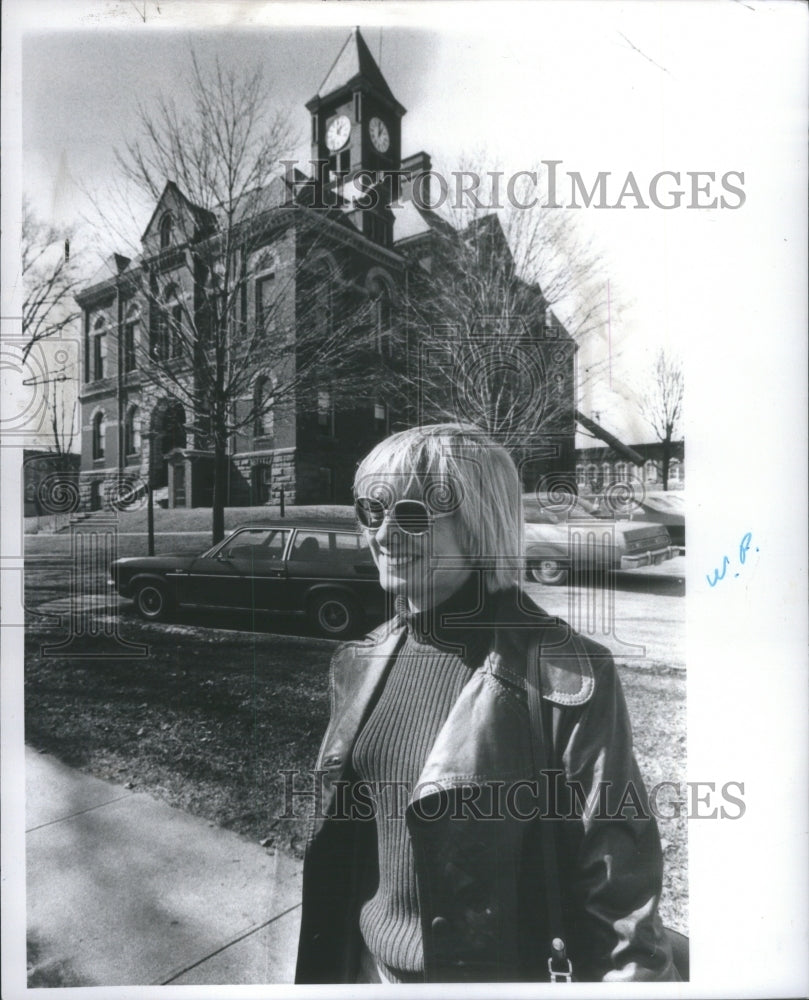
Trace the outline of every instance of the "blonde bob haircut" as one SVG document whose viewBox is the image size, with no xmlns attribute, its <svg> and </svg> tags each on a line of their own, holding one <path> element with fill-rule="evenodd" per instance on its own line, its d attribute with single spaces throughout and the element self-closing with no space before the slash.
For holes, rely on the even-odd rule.
<svg viewBox="0 0 809 1000">
<path fill-rule="evenodd" d="M 469 557 L 471 566 L 481 568 L 487 592 L 509 589 L 521 580 L 522 499 L 518 472 L 508 452 L 475 426 L 468 424 L 442 423 L 413 428 L 393 434 L 377 445 L 359 464 L 354 483 L 354 495 L 379 499 L 387 506 L 399 499 L 421 499 L 435 514 L 456 512 L 459 545 Z"/>
</svg>

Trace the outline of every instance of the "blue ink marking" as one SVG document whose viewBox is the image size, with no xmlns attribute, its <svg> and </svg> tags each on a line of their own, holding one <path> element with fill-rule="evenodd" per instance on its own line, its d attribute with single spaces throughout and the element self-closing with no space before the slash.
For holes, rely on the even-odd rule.
<svg viewBox="0 0 809 1000">
<path fill-rule="evenodd" d="M 712 580 L 706 575 L 709 585 L 713 588 L 717 583 L 724 578 L 727 568 L 729 564 L 729 560 L 727 556 L 724 555 L 721 570 L 714 570 L 714 579 Z"/>
<path fill-rule="evenodd" d="M 730 566 L 730 558 L 725 554 L 722 561 L 721 567 L 713 570 L 713 578 L 706 574 L 706 580 L 711 588 L 715 587 L 717 583 L 724 579 L 727 571 Z M 739 544 L 738 554 L 739 564 L 744 566 L 752 543 L 752 532 L 746 532 L 743 536 Z M 737 579 L 740 574 L 736 571 L 732 576 Z M 755 547 L 755 552 L 759 553 L 759 548 Z"/>
</svg>

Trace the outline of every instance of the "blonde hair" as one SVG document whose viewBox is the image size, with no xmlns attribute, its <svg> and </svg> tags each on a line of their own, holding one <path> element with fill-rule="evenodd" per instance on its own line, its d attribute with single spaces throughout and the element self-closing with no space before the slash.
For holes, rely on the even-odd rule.
<svg viewBox="0 0 809 1000">
<path fill-rule="evenodd" d="M 507 451 L 472 424 L 442 423 L 413 428 L 393 434 L 375 446 L 359 465 L 354 482 L 354 496 L 373 496 L 388 505 L 397 499 L 422 499 L 434 513 L 457 511 L 458 542 L 473 563 L 482 569 L 486 590 L 490 592 L 512 588 L 521 578 L 522 503 L 519 474 Z"/>
</svg>

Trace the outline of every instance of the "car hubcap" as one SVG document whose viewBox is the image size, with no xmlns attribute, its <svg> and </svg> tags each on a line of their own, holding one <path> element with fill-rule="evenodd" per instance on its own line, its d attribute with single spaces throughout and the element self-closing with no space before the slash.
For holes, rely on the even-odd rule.
<svg viewBox="0 0 809 1000">
<path fill-rule="evenodd" d="M 340 602 L 332 601 L 322 605 L 320 609 L 319 618 L 320 623 L 324 629 L 333 632 L 343 631 L 347 627 L 349 620 L 349 613 L 345 606 Z"/>
<path fill-rule="evenodd" d="M 159 613 L 162 607 L 162 595 L 154 588 L 147 588 L 142 591 L 140 600 L 141 606 L 145 613 L 150 614 L 155 614 Z"/>
</svg>

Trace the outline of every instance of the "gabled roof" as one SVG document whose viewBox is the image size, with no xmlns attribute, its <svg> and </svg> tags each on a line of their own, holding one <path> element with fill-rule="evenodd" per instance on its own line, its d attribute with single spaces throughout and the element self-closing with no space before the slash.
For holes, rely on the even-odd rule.
<svg viewBox="0 0 809 1000">
<path fill-rule="evenodd" d="M 330 69 L 319 88 L 313 100 L 327 96 L 364 80 L 379 94 L 397 106 L 398 104 L 359 30 L 358 26 L 348 36 Z"/>
<path fill-rule="evenodd" d="M 87 283 L 86 288 L 90 288 L 122 273 L 130 265 L 130 259 L 118 253 L 112 253 L 104 258 L 98 269 L 94 272 Z"/>
<path fill-rule="evenodd" d="M 161 215 L 167 206 L 166 202 L 182 204 L 188 210 L 199 228 L 206 228 L 212 226 L 215 222 L 215 215 L 201 206 L 194 204 L 179 188 L 174 181 L 168 180 L 158 201 L 140 240 L 145 240 L 151 229 L 156 218 Z"/>
<path fill-rule="evenodd" d="M 394 243 L 397 244 L 402 241 L 409 240 L 427 233 L 436 231 L 447 237 L 456 232 L 453 227 L 433 210 L 418 205 L 411 199 L 402 202 L 400 206 L 394 209 Z"/>
</svg>

